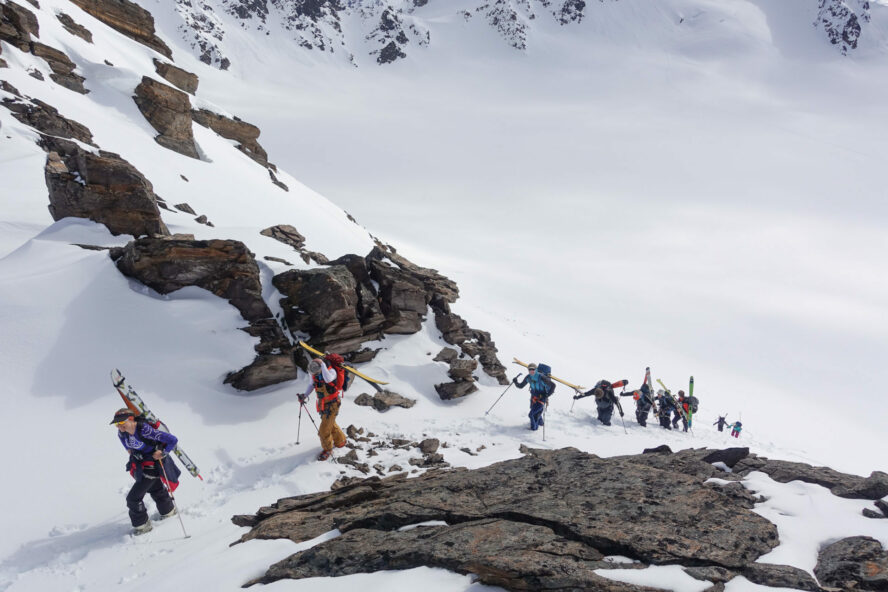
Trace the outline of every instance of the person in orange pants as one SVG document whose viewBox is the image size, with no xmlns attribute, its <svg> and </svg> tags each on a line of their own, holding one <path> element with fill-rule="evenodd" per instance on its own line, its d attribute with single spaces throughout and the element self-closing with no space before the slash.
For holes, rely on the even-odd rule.
<svg viewBox="0 0 888 592">
<path fill-rule="evenodd" d="M 327 358 L 338 357 L 339 363 L 331 359 L 332 364 L 328 365 L 323 359 L 317 358 L 311 360 L 308 367 L 312 380 L 304 395 L 300 395 L 300 401 L 303 405 L 313 390 L 316 394 L 317 399 L 316 408 L 321 418 L 319 433 L 322 450 L 317 460 L 326 460 L 331 456 L 333 447 L 342 448 L 346 443 L 346 436 L 336 422 L 337 417 L 340 407 L 345 371 L 341 368 L 342 358 L 336 354 L 328 354 Z"/>
</svg>

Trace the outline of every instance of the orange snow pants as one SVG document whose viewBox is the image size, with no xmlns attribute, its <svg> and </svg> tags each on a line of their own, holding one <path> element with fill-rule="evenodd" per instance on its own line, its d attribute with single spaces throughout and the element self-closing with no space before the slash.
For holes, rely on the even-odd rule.
<svg viewBox="0 0 888 592">
<path fill-rule="evenodd" d="M 324 451 L 331 451 L 334 446 L 341 447 L 345 445 L 346 441 L 346 436 L 337 424 L 336 420 L 340 407 L 340 401 L 337 400 L 327 404 L 325 409 L 321 414 L 321 423 L 319 429 L 319 435 L 321 446 Z"/>
</svg>

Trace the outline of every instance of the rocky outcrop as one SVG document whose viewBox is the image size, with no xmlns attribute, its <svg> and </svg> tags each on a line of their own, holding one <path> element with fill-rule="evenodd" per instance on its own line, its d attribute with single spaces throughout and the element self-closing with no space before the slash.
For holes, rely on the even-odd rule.
<svg viewBox="0 0 888 592">
<path fill-rule="evenodd" d="M 870 21 L 870 8 L 868 0 L 820 0 L 818 14 L 814 25 L 823 29 L 831 43 L 839 48 L 844 56 L 849 51 L 857 48 L 858 41 L 861 35 L 861 21 L 866 22 Z M 856 10 L 851 6 L 855 6 Z"/>
<path fill-rule="evenodd" d="M 169 235 L 168 231 L 160 216 L 157 197 L 150 182 L 134 167 L 118 155 L 103 151 L 96 154 L 87 151 L 72 142 L 44 135 L 40 143 L 48 153 L 45 169 L 45 178 L 49 193 L 49 209 L 54 221 L 70 216 L 85 218 L 104 224 L 113 235 L 128 234 L 135 236 Z"/>
<path fill-rule="evenodd" d="M 213 240 L 205 241 L 170 238 L 166 239 L 143 238 L 129 243 L 117 263 L 121 272 L 136 279 L 161 294 L 168 294 L 187 286 L 199 286 L 229 301 L 247 321 L 258 321 L 272 316 L 263 299 L 258 267 L 252 254 L 242 242 L 230 240 Z"/>
<path fill-rule="evenodd" d="M 89 30 L 75 22 L 72 17 L 64 13 L 60 13 L 56 15 L 65 30 L 74 35 L 90 43 L 93 43 L 92 34 Z"/>
<path fill-rule="evenodd" d="M 258 142 L 258 138 L 261 132 L 258 127 L 236 118 L 232 119 L 205 109 L 199 109 L 192 112 L 194 121 L 211 129 L 221 136 L 238 142 L 236 148 L 261 165 L 277 170 L 275 166 L 268 163 L 266 152 Z"/>
<path fill-rule="evenodd" d="M 843 498 L 875 500 L 888 496 L 888 474 L 875 470 L 868 478 L 839 472 L 827 467 L 813 467 L 807 464 L 776 460 L 751 455 L 737 463 L 734 467 L 735 474 L 745 475 L 752 471 L 766 472 L 773 480 L 784 483 L 796 480 L 820 485 L 830 490 L 833 494 Z"/>
<path fill-rule="evenodd" d="M 72 0 L 70 1 L 100 21 L 123 34 L 171 59 L 172 55 L 170 48 L 155 34 L 154 19 L 150 13 L 137 4 L 128 0 Z"/>
<path fill-rule="evenodd" d="M 230 240 L 197 241 L 192 238 L 171 237 L 164 239 L 144 238 L 129 243 L 118 256 L 116 261 L 118 269 L 127 276 L 132 277 L 161 294 L 168 294 L 187 286 L 197 286 L 229 301 L 250 324 L 244 331 L 260 339 L 256 349 L 259 355 L 249 366 L 229 375 L 225 381 L 241 390 L 253 390 L 295 378 L 295 368 L 288 354 L 280 352 L 290 345 L 263 299 L 258 267 L 253 256 L 242 242 Z"/>
<path fill-rule="evenodd" d="M 384 412 L 395 406 L 405 408 L 410 408 L 414 406 L 417 401 L 409 399 L 391 391 L 384 390 L 374 394 L 372 397 L 366 393 L 361 394 L 356 397 L 354 403 L 360 406 L 371 406 L 379 412 Z"/>
<path fill-rule="evenodd" d="M 3 0 L 0 4 L 0 41 L 4 41 L 24 52 L 30 53 L 30 45 L 33 38 L 39 38 L 39 23 L 33 12 L 17 4 Z"/>
<path fill-rule="evenodd" d="M 450 374 L 454 382 L 437 385 L 436 390 L 443 399 L 462 397 L 477 390 L 472 374 L 480 362 L 485 371 L 505 383 L 504 367 L 497 360 L 495 347 L 488 333 L 474 330 L 449 310 L 449 304 L 459 296 L 456 284 L 436 271 L 416 266 L 390 249 L 376 246 L 367 257 L 348 255 L 331 262 L 326 269 L 290 270 L 274 277 L 273 282 L 284 297 L 281 303 L 290 332 L 308 332 L 312 344 L 321 349 L 347 354 L 355 354 L 364 341 L 376 339 L 385 334 L 411 334 L 420 330 L 431 306 L 439 327 L 446 324 L 459 325 L 459 334 L 444 333 L 444 339 L 451 343 L 458 343 L 463 353 L 459 361 L 451 362 Z M 263 234 L 284 242 L 303 252 L 304 238 L 292 227 L 283 225 L 263 230 Z"/>
<path fill-rule="evenodd" d="M 193 158 L 199 158 L 193 135 L 190 99 L 186 93 L 145 76 L 135 90 L 134 100 L 142 113 L 159 135 L 154 138 L 157 143 L 169 149 Z"/>
<path fill-rule="evenodd" d="M 155 59 L 153 61 L 156 73 L 181 90 L 190 94 L 195 94 L 197 90 L 199 82 L 198 76 L 174 65 Z"/>
<path fill-rule="evenodd" d="M 268 583 L 287 578 L 325 577 L 422 566 L 437 567 L 477 576 L 480 583 L 516 590 L 646 590 L 640 587 L 608 580 L 592 571 L 614 567 L 603 560 L 606 555 L 620 554 L 647 564 L 677 564 L 741 571 L 778 544 L 776 527 L 719 487 L 706 486 L 700 477 L 648 466 L 629 457 L 602 459 L 570 448 L 556 451 L 531 450 L 525 457 L 474 470 L 431 471 L 411 480 L 400 476 L 359 480 L 334 491 L 282 499 L 252 516 L 234 518 L 236 523 L 253 525 L 241 540 L 285 538 L 301 543 L 338 527 L 342 535 L 277 562 L 252 583 Z M 399 531 L 401 527 L 429 521 L 442 521 L 450 525 Z"/>
<path fill-rule="evenodd" d="M 50 78 L 58 84 L 68 89 L 85 95 L 89 92 L 83 85 L 85 78 L 75 73 L 76 64 L 70 60 L 66 54 L 54 48 L 38 42 L 31 42 L 31 50 L 34 55 L 45 60 L 52 71 Z"/>
<path fill-rule="evenodd" d="M 37 99 L 22 96 L 16 89 L 7 83 L 0 81 L 0 88 L 16 96 L 16 99 L 5 98 L 0 101 L 0 105 L 11 111 L 14 117 L 19 121 L 32 127 L 43 134 L 70 139 L 75 139 L 87 144 L 95 146 L 90 130 L 84 125 L 63 116 L 53 107 Z"/>
<path fill-rule="evenodd" d="M 820 551 L 814 572 L 821 585 L 832 590 L 863 591 L 888 591 L 888 554 L 878 541 L 870 537 L 858 536 L 843 539 L 824 547 Z"/>
<path fill-rule="evenodd" d="M 83 94 L 88 92 L 83 85 L 84 78 L 74 73 L 76 66 L 64 52 L 33 40 L 39 37 L 39 26 L 36 16 L 29 10 L 17 4 L 4 2 L 0 7 L 0 40 L 7 42 L 22 51 L 44 59 L 52 71 L 50 78 L 58 84 L 73 91 Z"/>
</svg>

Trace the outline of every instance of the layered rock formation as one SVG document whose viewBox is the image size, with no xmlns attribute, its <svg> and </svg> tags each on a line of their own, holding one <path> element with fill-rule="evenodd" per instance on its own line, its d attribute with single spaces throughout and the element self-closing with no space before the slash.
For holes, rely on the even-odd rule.
<svg viewBox="0 0 888 592">
<path fill-rule="evenodd" d="M 192 238 L 171 237 L 163 239 L 146 238 L 131 242 L 124 249 L 112 253 L 121 272 L 136 279 L 161 294 L 168 294 L 186 286 L 198 286 L 229 301 L 250 324 L 243 330 L 260 339 L 256 349 L 258 354 L 253 363 L 229 376 L 226 381 L 241 390 L 253 390 L 272 384 L 295 378 L 295 369 L 289 356 L 279 352 L 290 346 L 263 299 L 258 267 L 253 256 L 242 242 L 230 240 L 197 241 Z"/>
<path fill-rule="evenodd" d="M 181 90 L 190 94 L 194 94 L 197 90 L 199 82 L 198 76 L 174 65 L 155 59 L 153 61 L 156 73 Z"/>
<path fill-rule="evenodd" d="M 192 158 L 199 158 L 193 135 L 192 124 L 191 106 L 188 94 L 145 76 L 135 90 L 134 100 L 142 113 L 159 135 L 154 138 L 158 144 Z"/>
<path fill-rule="evenodd" d="M 814 578 L 806 571 L 786 565 L 755 562 L 779 543 L 776 526 L 751 511 L 757 499 L 737 481 L 740 476 L 715 469 L 711 462 L 734 464 L 762 459 L 741 448 L 722 450 L 684 450 L 674 454 L 664 445 L 649 453 L 604 459 L 569 448 L 555 451 L 522 448 L 526 456 L 475 470 L 430 471 L 410 481 L 402 474 L 384 478 L 343 478 L 326 492 L 281 499 L 253 515 L 232 517 L 235 524 L 252 528 L 240 540 L 284 538 L 300 543 L 337 528 L 342 535 L 273 564 L 264 575 L 246 584 L 268 583 L 288 578 L 324 577 L 427 566 L 475 575 L 481 583 L 513 590 L 598 590 L 643 591 L 652 589 L 609 580 L 599 570 L 679 564 L 689 576 L 713 583 L 707 590 L 722 591 L 725 583 L 740 575 L 759 585 L 811 591 L 888 590 L 888 554 L 878 541 L 867 537 L 851 537 L 826 546 L 820 552 Z M 352 466 L 365 468 L 375 454 L 374 447 L 420 448 L 424 459 L 410 459 L 408 464 L 420 469 L 437 454 L 437 440 L 378 442 L 349 426 Z M 621 555 L 639 562 L 632 564 L 604 562 L 607 555 Z M 435 521 L 443 525 L 400 530 L 404 527 Z M 372 466 L 381 477 L 389 471 L 379 464 Z M 706 481 L 719 476 L 721 484 Z"/>
<path fill-rule="evenodd" d="M 263 166 L 269 167 L 276 171 L 274 165 L 268 164 L 267 153 L 258 142 L 258 138 L 261 132 L 258 127 L 236 118 L 232 119 L 205 109 L 192 111 L 192 118 L 198 123 L 211 129 L 221 136 L 238 142 L 236 148 Z"/>
<path fill-rule="evenodd" d="M 285 298 L 281 301 L 287 325 L 292 333 L 307 333 L 317 348 L 347 354 L 356 354 L 363 342 L 376 339 L 386 334 L 411 334 L 419 331 L 430 309 L 434 311 L 436 323 L 449 343 L 458 344 L 468 358 L 478 358 L 485 371 L 505 383 L 504 368 L 497 359 L 495 346 L 487 333 L 471 329 L 461 318 L 451 312 L 449 306 L 458 296 L 458 288 L 454 282 L 432 270 L 416 266 L 387 247 L 376 246 L 367 257 L 348 255 L 331 262 L 329 267 L 309 270 L 291 270 L 275 276 L 273 283 Z M 451 369 L 455 382 L 436 386 L 440 396 L 447 399 L 465 395 L 476 389 L 471 374 L 478 362 L 463 360 Z M 301 236 L 291 226 L 286 236 L 301 248 Z"/>
<path fill-rule="evenodd" d="M 48 153 L 45 169 L 45 178 L 49 193 L 49 210 L 55 221 L 69 216 L 85 218 L 104 224 L 112 234 L 130 234 L 134 236 L 169 235 L 168 231 L 160 216 L 157 197 L 150 182 L 134 167 L 118 155 L 103 151 L 96 154 L 85 150 L 72 142 L 44 136 L 41 143 Z"/>
<path fill-rule="evenodd" d="M 56 15 L 65 30 L 74 35 L 92 44 L 92 34 L 88 29 L 74 21 L 72 17 L 64 13 L 61 13 Z"/>
<path fill-rule="evenodd" d="M 253 583 L 319 576 L 330 576 L 427 566 L 476 575 L 481 583 L 517 590 L 562 590 L 566 589 L 637 590 L 646 589 L 608 580 L 592 571 L 612 567 L 603 557 L 617 553 L 649 564 L 669 564 L 721 568 L 733 573 L 741 572 L 779 543 L 775 526 L 751 511 L 753 498 L 745 489 L 706 485 L 700 476 L 648 465 L 644 455 L 603 459 L 570 448 L 556 451 L 532 451 L 524 457 L 475 470 L 432 471 L 409 481 L 400 476 L 384 479 L 370 478 L 330 492 L 283 499 L 252 516 L 235 517 L 235 523 L 253 526 L 241 541 L 257 538 L 288 538 L 298 543 L 337 528 L 343 535 L 278 562 Z M 399 531 L 401 527 L 431 521 L 444 521 L 448 525 Z"/>
<path fill-rule="evenodd" d="M 39 24 L 35 15 L 29 10 L 17 4 L 4 2 L 0 7 L 0 40 L 4 41 L 24 52 L 32 54 L 45 60 L 52 71 L 49 78 L 64 87 L 84 95 L 88 92 L 83 85 L 85 79 L 74 72 L 77 66 L 64 52 L 34 40 L 39 37 Z"/>
<path fill-rule="evenodd" d="M 142 44 L 155 50 L 168 58 L 172 60 L 172 53 L 170 49 L 155 33 L 154 20 L 149 12 L 137 4 L 128 0 L 71 0 L 71 2 L 110 27 Z"/>
<path fill-rule="evenodd" d="M 4 90 L 15 96 L 15 99 L 6 98 L 0 101 L 0 105 L 11 111 L 16 119 L 44 134 L 58 137 L 78 140 L 87 144 L 95 146 L 90 130 L 85 126 L 60 114 L 57 109 L 39 100 L 24 96 L 14 87 L 4 81 L 0 81 L 0 89 Z"/>
</svg>

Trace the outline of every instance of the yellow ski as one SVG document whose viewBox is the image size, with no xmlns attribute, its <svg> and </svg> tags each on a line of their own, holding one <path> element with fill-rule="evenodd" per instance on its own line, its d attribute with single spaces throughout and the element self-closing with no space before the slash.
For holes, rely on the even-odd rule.
<svg viewBox="0 0 888 592">
<path fill-rule="evenodd" d="M 581 392 L 584 390 L 584 387 L 573 384 L 556 377 L 553 375 L 548 376 L 553 380 L 554 380 L 576 391 Z M 521 361 L 513 357 L 513 363 L 517 364 L 526 368 L 527 368 L 528 364 Z"/>
<path fill-rule="evenodd" d="M 361 378 L 372 385 L 378 392 L 383 390 L 377 385 L 385 385 L 389 382 L 382 381 L 369 377 L 352 367 L 344 364 L 341 366 L 347 371 Z M 322 357 L 326 354 L 310 346 L 306 343 L 300 340 L 298 344 L 308 351 L 320 357 Z"/>
</svg>

